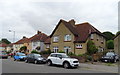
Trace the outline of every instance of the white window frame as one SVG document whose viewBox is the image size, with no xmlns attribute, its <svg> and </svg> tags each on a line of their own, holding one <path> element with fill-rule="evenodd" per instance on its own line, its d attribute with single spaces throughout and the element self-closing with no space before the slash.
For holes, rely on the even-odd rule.
<svg viewBox="0 0 120 75">
<path fill-rule="evenodd" d="M 66 34 L 64 37 L 64 41 L 71 41 L 71 34 Z"/>
<path fill-rule="evenodd" d="M 82 49 L 83 47 L 83 45 L 81 44 L 77 44 L 76 47 L 78 49 Z"/>
<path fill-rule="evenodd" d="M 58 53 L 59 48 L 57 47 L 59 46 L 54 46 L 53 49 L 54 53 Z"/>
<path fill-rule="evenodd" d="M 59 40 L 59 36 L 54 36 L 53 38 L 53 42 L 58 42 Z"/>
<path fill-rule="evenodd" d="M 69 46 L 64 46 L 64 52 L 67 53 L 67 48 L 68 50 L 68 54 L 71 50 L 71 47 Z"/>
</svg>

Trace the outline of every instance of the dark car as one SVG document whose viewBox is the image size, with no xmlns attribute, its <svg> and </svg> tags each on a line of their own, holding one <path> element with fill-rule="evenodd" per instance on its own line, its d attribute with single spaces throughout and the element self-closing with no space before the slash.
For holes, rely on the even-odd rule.
<svg viewBox="0 0 120 75">
<path fill-rule="evenodd" d="M 26 63 L 29 62 L 37 64 L 38 63 L 46 63 L 46 58 L 43 57 L 39 54 L 38 54 L 30 53 L 32 54 L 28 54 L 25 60 Z"/>
<path fill-rule="evenodd" d="M 8 54 L 4 52 L 0 52 L 0 60 L 2 58 L 6 58 L 7 59 L 8 58 Z"/>
<path fill-rule="evenodd" d="M 100 60 L 103 62 L 110 62 L 114 63 L 118 61 L 119 60 L 119 56 L 113 52 L 107 52 L 109 53 L 105 53 L 107 54 L 103 56 Z"/>
</svg>

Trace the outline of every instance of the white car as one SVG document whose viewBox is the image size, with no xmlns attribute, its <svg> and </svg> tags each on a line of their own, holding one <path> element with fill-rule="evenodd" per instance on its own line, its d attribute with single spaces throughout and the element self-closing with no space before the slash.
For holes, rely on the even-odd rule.
<svg viewBox="0 0 120 75">
<path fill-rule="evenodd" d="M 47 59 L 47 65 L 51 66 L 53 64 L 59 65 L 63 65 L 64 68 L 77 67 L 79 66 L 79 62 L 78 59 L 72 58 L 71 58 L 64 53 L 51 53 L 49 57 Z"/>
</svg>

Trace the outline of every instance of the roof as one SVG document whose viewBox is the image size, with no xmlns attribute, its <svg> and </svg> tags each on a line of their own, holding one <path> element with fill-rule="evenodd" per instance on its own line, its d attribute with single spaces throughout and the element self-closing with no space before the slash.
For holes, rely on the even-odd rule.
<svg viewBox="0 0 120 75">
<path fill-rule="evenodd" d="M 50 36 L 51 38 L 55 32 L 60 24 L 61 23 L 63 23 L 75 36 L 78 36 L 78 34 L 76 30 L 70 23 L 65 21 L 61 19 L 54 30 Z"/>
<path fill-rule="evenodd" d="M 12 44 L 8 44 L 7 46 L 12 47 L 14 43 L 10 43 Z"/>
<path fill-rule="evenodd" d="M 7 47 L 7 44 L 4 43 L 0 43 L 0 47 Z"/>
<path fill-rule="evenodd" d="M 120 35 L 120 33 L 119 33 L 114 37 L 112 38 L 114 39 Z"/>
<path fill-rule="evenodd" d="M 29 42 L 29 38 L 28 38 L 25 37 L 21 39 L 14 43 L 15 44 L 21 44 Z"/>
<path fill-rule="evenodd" d="M 49 36 L 52 37 L 55 32 L 60 24 L 61 23 L 63 23 L 75 36 L 75 41 L 73 42 L 78 42 L 83 43 L 81 42 L 86 42 L 86 41 L 90 35 L 90 34 L 94 33 L 98 33 L 97 34 L 102 36 L 105 37 L 102 33 L 90 24 L 87 22 L 80 24 L 73 25 L 69 22 L 63 21 L 65 20 L 60 20 L 56 27 L 53 31 L 51 35 Z"/>
<path fill-rule="evenodd" d="M 51 43 L 51 39 L 49 35 L 45 41 L 45 44 L 50 44 Z"/>
<path fill-rule="evenodd" d="M 80 36 L 76 37 L 75 43 L 76 42 L 86 42 L 86 41 L 90 35 L 90 34 L 95 33 L 104 37 L 105 37 L 102 33 L 90 24 L 87 22 L 84 23 L 75 25 L 75 28 L 79 34 L 78 35 Z"/>
<path fill-rule="evenodd" d="M 38 33 L 36 34 L 30 38 L 28 39 L 31 41 L 45 41 L 46 40 L 48 36 L 46 34 L 42 33 Z"/>
</svg>

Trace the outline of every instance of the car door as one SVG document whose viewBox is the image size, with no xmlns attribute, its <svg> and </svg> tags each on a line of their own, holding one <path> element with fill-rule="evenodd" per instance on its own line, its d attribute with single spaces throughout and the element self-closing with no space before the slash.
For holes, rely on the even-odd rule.
<svg viewBox="0 0 120 75">
<path fill-rule="evenodd" d="M 56 57 L 57 55 L 56 54 L 52 54 L 50 57 L 50 61 L 51 60 L 53 64 L 56 64 Z"/>
<path fill-rule="evenodd" d="M 16 54 L 14 57 L 14 59 L 18 60 L 19 58 L 19 54 Z"/>
<path fill-rule="evenodd" d="M 62 55 L 61 54 L 57 54 L 56 60 L 56 64 L 62 65 L 62 61 L 63 63 L 62 59 Z"/>
<path fill-rule="evenodd" d="M 34 62 L 34 59 L 35 57 L 33 53 L 31 56 L 31 62 Z"/>
</svg>

